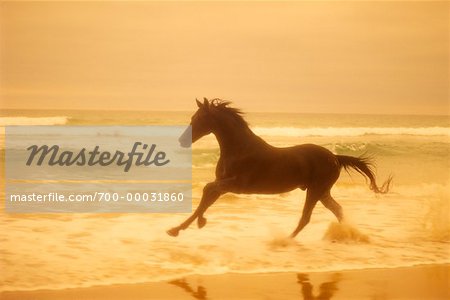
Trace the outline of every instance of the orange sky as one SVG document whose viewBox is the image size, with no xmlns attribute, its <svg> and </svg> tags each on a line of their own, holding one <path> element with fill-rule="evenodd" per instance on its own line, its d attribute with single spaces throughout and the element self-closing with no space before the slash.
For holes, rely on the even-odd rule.
<svg viewBox="0 0 450 300">
<path fill-rule="evenodd" d="M 193 110 L 195 97 L 220 97 L 229 99 L 247 111 L 270 111 L 336 113 L 449 114 L 449 2 L 265 2 L 229 3 L 209 2 L 12 2 L 2 1 L 0 25 L 1 108 L 176 110 Z"/>
</svg>

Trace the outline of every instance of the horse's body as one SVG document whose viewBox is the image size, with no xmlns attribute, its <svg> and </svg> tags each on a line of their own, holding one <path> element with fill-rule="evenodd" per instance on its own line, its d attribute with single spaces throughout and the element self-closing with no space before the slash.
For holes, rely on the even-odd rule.
<svg viewBox="0 0 450 300">
<path fill-rule="evenodd" d="M 220 180 L 228 178 L 236 178 L 236 182 L 231 187 L 230 192 L 236 193 L 257 194 L 277 194 L 287 192 L 297 188 L 304 190 L 309 187 L 320 178 L 320 182 L 324 185 L 332 185 L 339 175 L 340 166 L 335 156 L 330 152 L 324 148 L 310 144 L 284 148 L 279 148 L 271 146 L 265 143 L 255 143 L 252 147 L 248 147 L 240 150 L 247 155 L 234 158 L 226 156 L 220 159 L 216 169 L 216 178 Z M 326 170 L 326 172 L 321 172 L 321 170 Z"/>
<path fill-rule="evenodd" d="M 387 180 L 381 188 L 377 187 L 374 174 L 370 166 L 368 159 L 336 155 L 321 146 L 310 144 L 306 144 L 290 147 L 280 148 L 270 145 L 252 132 L 238 110 L 228 107 L 229 103 L 216 99 L 210 102 L 205 98 L 204 104 L 197 101 L 199 109 L 192 118 L 192 142 L 189 135 L 185 134 L 180 137 L 180 145 L 188 146 L 203 136 L 212 133 L 216 136 L 220 147 L 220 157 L 216 167 L 216 179 L 205 186 L 200 204 L 194 213 L 184 222 L 168 231 L 168 235 L 177 236 L 180 230 L 185 230 L 196 218 L 201 229 L 206 223 L 203 213 L 222 195 L 229 192 L 241 194 L 277 194 L 291 191 L 297 188 L 307 191 L 306 199 L 301 219 L 297 227 L 290 236 L 295 237 L 309 221 L 313 209 L 319 199 L 329 209 L 333 212 L 339 221 L 343 221 L 343 214 L 341 206 L 332 198 L 330 191 L 339 176 L 342 167 L 346 168 L 351 167 L 370 179 L 370 188 L 377 193 L 384 193 L 388 191 L 391 179 Z"/>
</svg>

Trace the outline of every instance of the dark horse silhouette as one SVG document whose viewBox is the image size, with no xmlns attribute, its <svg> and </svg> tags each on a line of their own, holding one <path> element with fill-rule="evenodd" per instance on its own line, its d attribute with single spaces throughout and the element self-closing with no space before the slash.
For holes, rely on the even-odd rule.
<svg viewBox="0 0 450 300">
<path fill-rule="evenodd" d="M 220 148 L 220 157 L 215 170 L 216 180 L 205 185 L 199 206 L 189 218 L 179 225 L 167 231 L 170 236 L 177 236 L 180 230 L 185 230 L 196 218 L 199 228 L 204 227 L 206 223 L 205 212 L 220 196 L 228 192 L 240 194 L 273 194 L 284 193 L 299 188 L 307 191 L 306 198 L 301 218 L 296 229 L 292 232 L 291 237 L 295 237 L 308 223 L 316 203 L 320 200 L 324 206 L 333 212 L 340 223 L 343 219 L 343 209 L 333 198 L 329 192 L 338 178 L 342 167 L 346 169 L 352 168 L 370 180 L 370 189 L 377 193 L 387 193 L 392 179 L 391 176 L 381 187 L 377 186 L 375 177 L 370 159 L 366 157 L 356 157 L 337 155 L 320 146 L 312 144 L 306 144 L 283 148 L 271 146 L 258 136 L 253 133 L 239 110 L 229 106 L 230 102 L 217 99 L 209 101 L 205 97 L 203 103 L 197 100 L 198 109 L 191 119 L 192 137 L 188 128 L 179 139 L 180 145 L 184 147 L 188 147 L 203 136 L 213 133 L 217 138 Z"/>
</svg>

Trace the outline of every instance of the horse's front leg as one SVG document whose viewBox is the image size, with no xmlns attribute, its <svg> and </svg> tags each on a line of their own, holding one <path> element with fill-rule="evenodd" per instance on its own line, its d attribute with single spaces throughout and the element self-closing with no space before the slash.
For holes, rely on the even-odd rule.
<svg viewBox="0 0 450 300">
<path fill-rule="evenodd" d="M 204 197 L 205 199 L 204 205 L 200 208 L 200 206 L 199 205 L 199 210 L 197 218 L 197 224 L 200 229 L 204 227 L 205 226 L 207 221 L 205 217 L 204 219 L 204 214 L 209 207 L 223 194 L 225 193 L 225 192 L 221 186 L 220 183 L 214 183 L 216 182 L 212 183 L 209 183 L 204 187 L 202 199 L 202 201 Z"/>
<path fill-rule="evenodd" d="M 178 226 L 174 227 L 166 232 L 171 236 L 178 236 L 180 230 L 183 230 L 189 227 L 190 224 L 198 217 L 198 227 L 201 228 L 206 224 L 206 218 L 203 217 L 203 215 L 208 208 L 223 194 L 227 192 L 226 185 L 227 181 L 216 181 L 207 184 L 204 188 L 201 200 L 199 205 L 192 215 L 182 223 Z"/>
</svg>

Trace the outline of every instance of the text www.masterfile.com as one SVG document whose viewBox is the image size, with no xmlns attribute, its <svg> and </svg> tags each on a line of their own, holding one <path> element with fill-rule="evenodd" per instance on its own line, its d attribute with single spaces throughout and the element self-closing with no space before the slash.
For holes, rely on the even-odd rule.
<svg viewBox="0 0 450 300">
<path fill-rule="evenodd" d="M 19 194 L 11 194 L 9 197 L 10 202 L 109 202 L 126 201 L 130 202 L 134 201 L 139 202 L 180 202 L 184 200 L 184 194 L 180 192 L 176 193 L 162 192 L 157 192 L 121 193 L 100 192 L 84 193 L 64 194 L 53 192 L 48 193 L 41 193 Z"/>
</svg>

